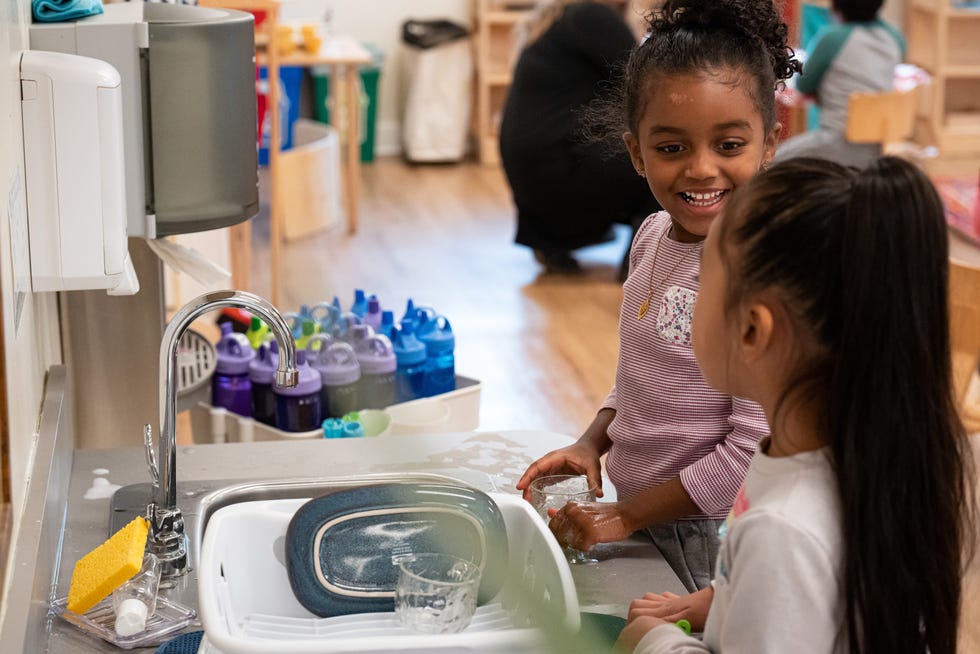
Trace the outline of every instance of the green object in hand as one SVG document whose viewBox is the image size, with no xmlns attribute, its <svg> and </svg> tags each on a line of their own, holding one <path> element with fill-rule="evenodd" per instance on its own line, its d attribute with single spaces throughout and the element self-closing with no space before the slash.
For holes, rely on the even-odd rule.
<svg viewBox="0 0 980 654">
<path fill-rule="evenodd" d="M 682 619 L 675 622 L 676 626 L 682 630 L 686 635 L 691 635 L 691 626 L 688 620 Z"/>
</svg>

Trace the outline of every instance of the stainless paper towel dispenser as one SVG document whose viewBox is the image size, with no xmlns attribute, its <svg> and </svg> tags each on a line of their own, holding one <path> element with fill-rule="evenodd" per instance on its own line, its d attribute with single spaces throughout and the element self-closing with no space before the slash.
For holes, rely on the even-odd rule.
<svg viewBox="0 0 980 654">
<path fill-rule="evenodd" d="M 126 190 L 127 235 L 148 238 L 214 229 L 241 222 L 258 213 L 254 39 L 254 18 L 246 12 L 174 4 L 129 2 L 105 5 L 103 14 L 65 23 L 31 24 L 30 49 L 76 54 L 106 61 L 121 73 L 123 93 L 124 160 L 129 181 Z"/>
</svg>

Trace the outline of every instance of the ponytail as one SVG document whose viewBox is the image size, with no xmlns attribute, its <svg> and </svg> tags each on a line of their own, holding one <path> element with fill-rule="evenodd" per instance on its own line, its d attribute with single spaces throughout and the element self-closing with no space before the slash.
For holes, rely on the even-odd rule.
<svg viewBox="0 0 980 654">
<path fill-rule="evenodd" d="M 846 615 L 849 651 L 955 653 L 961 582 L 960 558 L 965 496 L 973 491 L 966 484 L 967 441 L 953 401 L 947 304 L 948 250 L 943 208 L 934 188 L 921 172 L 902 160 L 883 157 L 855 178 L 845 215 L 839 263 L 841 271 L 840 338 L 829 390 L 830 437 L 844 517 Z"/>
<path fill-rule="evenodd" d="M 953 403 L 947 300 L 947 234 L 942 204 L 928 179 L 913 164 L 885 156 L 860 173 L 826 161 L 794 158 L 760 174 L 742 190 L 737 206 L 746 208 L 722 223 L 722 241 L 740 253 L 738 266 L 729 272 L 729 303 L 769 287 L 779 287 L 796 322 L 812 331 L 825 352 L 798 379 L 825 407 L 827 443 L 836 475 L 842 509 L 844 622 L 842 632 L 847 651 L 877 654 L 954 654 L 956 642 L 964 545 L 970 543 L 974 517 L 972 456 Z"/>
</svg>

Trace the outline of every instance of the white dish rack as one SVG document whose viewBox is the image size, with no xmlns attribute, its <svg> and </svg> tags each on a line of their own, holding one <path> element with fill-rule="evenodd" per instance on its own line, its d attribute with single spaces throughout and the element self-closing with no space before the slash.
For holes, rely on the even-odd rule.
<svg viewBox="0 0 980 654">
<path fill-rule="evenodd" d="M 320 618 L 307 611 L 293 595 L 285 565 L 285 534 L 290 518 L 307 499 L 274 500 L 240 503 L 219 509 L 210 519 L 202 546 L 199 574 L 200 615 L 207 643 L 201 650 L 213 654 L 319 654 L 425 652 L 508 654 L 530 654 L 546 650 L 545 635 L 539 625 L 571 635 L 579 629 L 579 607 L 571 572 L 560 547 L 532 507 L 517 495 L 490 493 L 504 517 L 509 543 L 508 574 L 500 592 L 487 604 L 478 608 L 470 625 L 458 634 L 429 635 L 414 633 L 401 626 L 393 612 L 360 614 Z"/>
</svg>

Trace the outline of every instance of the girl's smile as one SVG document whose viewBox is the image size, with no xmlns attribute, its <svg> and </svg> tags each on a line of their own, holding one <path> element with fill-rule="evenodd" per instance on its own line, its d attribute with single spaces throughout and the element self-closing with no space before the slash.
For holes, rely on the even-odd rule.
<svg viewBox="0 0 980 654">
<path fill-rule="evenodd" d="M 660 75 L 650 83 L 647 103 L 638 125 L 637 135 L 627 134 L 625 139 L 636 167 L 647 179 L 652 192 L 674 221 L 673 237 L 683 241 L 697 241 L 705 237 L 711 224 L 727 204 L 732 190 L 750 179 L 773 154 L 778 128 L 766 133 L 761 114 L 752 97 L 749 77 L 732 70 L 720 70 L 707 74 Z"/>
</svg>

